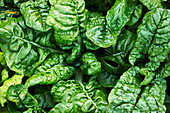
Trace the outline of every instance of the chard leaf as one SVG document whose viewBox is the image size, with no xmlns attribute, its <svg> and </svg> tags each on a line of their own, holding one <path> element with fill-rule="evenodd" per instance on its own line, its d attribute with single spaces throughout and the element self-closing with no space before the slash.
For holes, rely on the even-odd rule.
<svg viewBox="0 0 170 113">
<path fill-rule="evenodd" d="M 150 72 L 146 69 L 144 68 L 140 70 L 140 74 L 144 75 L 145 77 L 145 78 L 141 83 L 140 85 L 146 85 L 150 83 L 155 75 L 155 73 L 151 72 Z"/>
<path fill-rule="evenodd" d="M 91 50 L 96 50 L 100 48 L 100 47 L 96 45 L 90 40 L 86 38 L 85 39 L 84 37 L 83 42 L 85 45 L 86 49 Z"/>
<path fill-rule="evenodd" d="M 81 53 L 81 45 L 77 43 L 75 43 L 73 48 L 72 51 L 71 55 L 67 57 L 66 62 L 67 60 L 67 63 L 72 65 L 76 59 L 78 59 Z"/>
<path fill-rule="evenodd" d="M 107 13 L 106 19 L 108 24 L 111 29 L 112 29 L 113 33 L 112 33 L 114 37 L 116 37 L 120 34 L 121 30 L 126 23 L 130 20 L 131 14 L 133 13 L 133 9 L 134 10 L 137 3 L 137 0 L 116 0 L 116 1 L 112 7 Z"/>
<path fill-rule="evenodd" d="M 105 51 L 105 53 L 103 57 L 101 57 L 105 60 L 108 60 L 118 63 L 122 65 L 128 64 L 127 60 L 128 62 L 127 58 L 130 52 L 133 48 L 135 44 L 136 40 L 136 35 L 131 32 L 127 30 L 123 29 L 121 33 L 118 37 L 116 43 L 117 44 L 112 45 L 112 49 L 110 51 L 109 49 L 111 48 L 107 48 Z"/>
<path fill-rule="evenodd" d="M 122 75 L 115 86 L 111 91 L 108 98 L 109 104 L 107 112 L 108 113 L 120 112 L 125 113 L 123 112 L 135 113 L 148 112 L 146 113 L 157 112 L 165 112 L 164 99 L 165 98 L 166 82 L 163 78 L 157 78 L 149 85 L 141 87 L 140 82 L 141 84 L 141 79 L 139 73 L 140 69 L 136 67 L 132 67 Z"/>
<path fill-rule="evenodd" d="M 80 66 L 82 67 L 80 67 L 85 74 L 92 75 L 96 75 L 101 72 L 101 63 L 98 61 L 97 60 L 96 56 L 92 53 L 88 52 L 82 55 L 82 59 L 83 65 Z"/>
<path fill-rule="evenodd" d="M 88 22 L 86 30 L 86 35 L 89 40 L 90 40 L 96 45 L 100 47 L 106 48 L 112 45 L 116 42 L 116 37 L 114 37 L 114 36 L 111 29 L 110 28 L 106 23 L 105 17 L 100 17 L 96 18 L 93 18 L 89 19 L 92 21 Z"/>
<path fill-rule="evenodd" d="M 161 5 L 162 0 L 138 0 L 145 5 L 149 10 L 151 10 L 155 8 L 162 8 L 162 3 Z"/>
<path fill-rule="evenodd" d="M 5 57 L 6 62 L 8 67 L 12 70 L 18 73 L 28 76 L 30 76 L 39 65 L 43 62 L 50 52 L 51 51 L 55 51 L 46 46 L 51 44 L 45 44 L 50 41 L 47 40 L 49 40 L 48 35 L 43 36 L 40 40 L 39 37 L 33 37 L 35 36 L 33 30 L 25 28 L 24 29 L 17 23 L 17 19 L 13 18 L 9 18 L 1 24 L 0 29 L 0 46 L 2 50 Z"/>
<path fill-rule="evenodd" d="M 4 55 L 1 51 L 0 54 L 0 64 L 4 67 L 6 67 L 6 63 Z"/>
<path fill-rule="evenodd" d="M 105 71 L 106 70 L 101 70 L 103 71 L 97 75 L 98 80 L 100 84 L 104 87 L 115 87 L 113 86 L 117 83 L 116 82 L 119 78 L 119 76 L 117 75 L 111 74 Z"/>
<path fill-rule="evenodd" d="M 38 30 L 44 32 L 50 29 L 49 25 L 48 27 L 47 24 L 45 22 L 48 15 L 49 9 L 48 2 L 45 0 L 35 0 L 35 2 L 34 2 L 30 0 L 30 1 L 25 2 L 20 4 L 19 8 L 20 8 L 21 13 L 23 16 L 25 20 L 27 26 L 28 26 L 36 30 Z"/>
<path fill-rule="evenodd" d="M 1 82 L 2 83 L 6 80 L 8 79 L 9 75 L 8 74 L 8 70 L 7 69 L 3 69 L 1 73 L 0 84 L 1 86 Z"/>
<path fill-rule="evenodd" d="M 140 5 L 135 6 L 135 8 L 131 16 L 129 21 L 128 21 L 126 25 L 131 26 L 135 24 L 140 18 L 142 14 L 143 5 L 139 4 Z"/>
<path fill-rule="evenodd" d="M 39 84 L 40 85 L 46 85 L 55 83 L 59 81 L 60 80 L 66 80 L 73 76 L 74 72 L 75 74 L 75 69 L 73 67 L 69 66 L 56 65 L 54 66 L 49 69 L 47 68 L 49 67 L 44 66 L 40 66 L 39 71 L 40 69 L 40 72 L 35 74 L 28 79 L 27 80 L 25 84 L 25 89 L 28 90 L 28 87 L 34 86 Z"/>
<path fill-rule="evenodd" d="M 0 88 L 0 102 L 2 107 L 4 107 L 4 103 L 7 102 L 6 96 L 7 92 L 7 90 L 11 85 L 20 84 L 21 84 L 23 76 L 24 75 L 13 75 L 12 77 L 5 81 L 1 87 Z"/>
<path fill-rule="evenodd" d="M 77 81 L 73 80 L 69 80 L 67 81 L 59 81 L 58 83 L 54 84 L 51 91 L 52 95 L 54 95 L 56 102 L 62 102 L 58 104 L 49 112 L 51 113 L 55 112 L 62 113 L 67 113 L 84 112 L 103 113 L 106 111 L 107 103 L 106 97 L 107 99 L 107 97 L 102 88 L 95 80 L 91 80 L 87 83 L 78 83 Z"/>
<path fill-rule="evenodd" d="M 145 68 L 147 68 L 151 71 L 155 71 L 160 65 L 161 62 L 164 62 L 168 55 L 170 51 L 170 23 L 170 12 L 169 10 L 157 8 L 147 13 L 144 17 L 142 21 L 142 24 L 138 27 L 137 36 L 137 41 L 136 41 L 134 49 L 131 52 L 129 56 L 129 61 L 133 66 L 135 62 L 144 56 L 144 57 L 149 59 L 149 62 L 145 64 Z"/>
<path fill-rule="evenodd" d="M 25 106 L 27 108 L 34 108 L 38 107 L 38 103 L 37 100 L 28 93 L 26 93 L 24 97 L 22 94 L 22 92 L 24 88 L 22 84 L 17 84 L 19 85 L 12 85 L 8 88 L 7 92 L 6 97 L 9 101 L 14 102 L 17 106 L 19 108 L 23 108 L 24 110 Z"/>
<path fill-rule="evenodd" d="M 85 8 L 85 4 L 84 0 L 64 0 L 66 1 L 60 0 L 50 0 L 51 8 L 48 16 L 47 19 L 46 23 L 51 26 L 55 29 L 55 33 L 54 35 L 56 39 L 56 40 L 73 41 L 77 40 L 79 37 L 79 35 L 80 31 L 84 31 L 85 29 L 85 23 L 87 14 L 87 10 Z"/>
</svg>

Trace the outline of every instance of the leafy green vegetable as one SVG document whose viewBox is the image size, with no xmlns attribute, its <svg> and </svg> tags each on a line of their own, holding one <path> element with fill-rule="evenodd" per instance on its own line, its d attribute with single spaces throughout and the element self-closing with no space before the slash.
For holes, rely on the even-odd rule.
<svg viewBox="0 0 170 113">
<path fill-rule="evenodd" d="M 5 81 L 1 87 L 0 88 L 0 102 L 2 107 L 4 107 L 4 103 L 7 102 L 6 95 L 8 88 L 12 85 L 21 84 L 23 76 L 24 75 L 14 75 L 14 76 Z"/>
<path fill-rule="evenodd" d="M 34 2 L 30 0 L 30 1 L 25 2 L 20 4 L 20 10 L 25 20 L 27 26 L 28 26 L 35 29 L 35 30 L 39 30 L 44 32 L 50 29 L 50 27 L 46 25 L 46 23 L 45 22 L 48 15 L 49 10 L 48 3 L 46 0 L 35 0 L 35 2 Z"/>
<path fill-rule="evenodd" d="M 127 23 L 126 25 L 131 26 L 135 24 L 140 18 L 142 14 L 143 5 L 139 4 L 140 5 L 135 6 L 135 8 L 132 14 L 130 19 Z"/>
<path fill-rule="evenodd" d="M 139 73 L 140 69 L 136 67 L 132 67 L 134 68 L 131 68 L 122 75 L 118 81 L 116 85 L 111 91 L 108 98 L 109 102 L 108 113 L 115 112 L 130 112 L 134 113 L 139 112 L 165 112 L 166 108 L 165 110 L 164 102 L 166 86 L 166 82 L 163 78 L 159 78 L 152 82 L 152 84 L 144 87 L 141 87 L 140 82 L 141 84 L 141 79 Z"/>
<path fill-rule="evenodd" d="M 50 0 L 51 7 L 48 17 L 47 15 L 47 19 L 46 23 L 51 26 L 55 29 L 55 33 L 54 35 L 56 39 L 56 40 L 73 41 L 77 40 L 79 37 L 80 31 L 84 31 L 85 27 L 85 23 L 86 19 L 87 11 L 85 8 L 85 4 L 84 0 L 64 0 L 66 1 L 60 0 Z"/>
<path fill-rule="evenodd" d="M 1 43 L 0 41 L 1 48 L 5 57 L 8 67 L 12 70 L 17 72 L 18 73 L 23 74 L 29 76 L 33 73 L 32 71 L 36 68 L 37 68 L 40 63 L 42 63 L 49 53 L 50 53 L 49 50 L 46 50 L 42 49 L 40 45 L 34 42 L 35 39 L 31 36 L 34 34 L 30 31 L 27 32 L 30 34 L 25 34 L 21 27 L 17 24 L 17 19 L 13 18 L 8 18 L 6 21 L 1 24 L 0 29 L 0 37 Z"/>
<path fill-rule="evenodd" d="M 114 37 L 116 37 L 120 34 L 121 30 L 126 23 L 130 20 L 131 15 L 133 12 L 133 11 L 135 8 L 137 1 L 135 0 L 116 0 L 116 1 L 112 7 L 107 13 L 106 19 L 110 28 L 113 30 L 113 33 L 112 33 Z"/>
<path fill-rule="evenodd" d="M 138 0 L 145 5 L 149 10 L 151 10 L 155 8 L 162 8 L 162 6 L 161 1 L 163 0 Z"/>
<path fill-rule="evenodd" d="M 82 62 L 85 64 L 81 65 L 81 69 L 86 73 L 89 75 L 96 75 L 101 72 L 101 63 L 98 61 L 97 60 L 94 54 L 89 52 L 88 52 L 82 55 Z"/>
<path fill-rule="evenodd" d="M 169 8 L 170 4 L 169 0 L 0 0 L 0 105 L 0 113 L 91 113 L 169 113 L 170 77 L 170 12 Z"/>
<path fill-rule="evenodd" d="M 145 65 L 145 67 L 152 71 L 154 71 L 159 67 L 161 62 L 164 62 L 170 51 L 170 45 L 169 47 L 170 41 L 170 24 L 168 24 L 170 19 L 169 17 L 170 15 L 170 11 L 165 9 L 163 9 L 157 8 L 159 9 L 155 9 L 147 13 L 144 17 L 142 21 L 142 23 L 138 28 L 138 32 L 137 30 L 138 36 L 134 49 L 131 52 L 129 57 L 129 61 L 132 65 L 143 56 L 149 59 L 149 63 L 148 61 Z"/>
<path fill-rule="evenodd" d="M 113 33 L 109 26 L 106 23 L 105 17 L 99 17 L 97 18 L 91 18 L 91 22 L 88 22 L 86 30 L 86 35 L 89 40 L 90 40 L 96 45 L 100 47 L 106 48 L 112 45 L 116 42 L 116 37 L 114 37 Z"/>
<path fill-rule="evenodd" d="M 61 81 L 56 84 L 54 84 L 51 91 L 52 95 L 54 95 L 56 102 L 62 102 L 58 104 L 49 112 L 51 113 L 56 112 L 61 113 L 67 113 L 84 112 L 93 112 L 97 113 L 99 112 L 103 113 L 106 111 L 107 105 L 106 95 L 103 91 L 101 85 L 99 85 L 95 80 L 91 80 L 86 84 L 82 84 L 80 81 L 79 83 L 74 80 L 69 80 L 65 82 L 63 81 Z"/>
</svg>

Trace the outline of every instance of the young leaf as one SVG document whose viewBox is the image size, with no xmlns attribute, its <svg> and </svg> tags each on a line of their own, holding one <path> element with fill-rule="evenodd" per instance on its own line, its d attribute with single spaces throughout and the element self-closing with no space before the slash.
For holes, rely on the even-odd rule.
<svg viewBox="0 0 170 113">
<path fill-rule="evenodd" d="M 81 67 L 80 68 L 86 73 L 89 75 L 96 75 L 101 72 L 101 64 L 98 60 L 97 62 L 96 56 L 92 53 L 88 52 L 82 55 L 82 62 L 85 64 L 81 65 Z"/>
<path fill-rule="evenodd" d="M 2 107 L 4 107 L 4 103 L 7 102 L 6 96 L 7 90 L 11 85 L 21 84 L 23 76 L 24 75 L 14 75 L 14 76 L 4 82 L 2 86 L 0 88 L 0 102 Z"/>
<path fill-rule="evenodd" d="M 136 41 L 134 49 L 131 52 L 129 56 L 129 61 L 132 65 L 144 55 L 145 57 L 149 59 L 149 62 L 145 64 L 145 67 L 149 69 L 150 71 L 154 71 L 159 67 L 161 62 L 165 62 L 164 61 L 167 57 L 170 51 L 170 45 L 169 47 L 170 41 L 170 10 L 163 9 L 157 8 L 147 13 L 144 17 L 142 21 L 142 24 L 138 27 L 137 36 L 137 41 Z"/>
</svg>

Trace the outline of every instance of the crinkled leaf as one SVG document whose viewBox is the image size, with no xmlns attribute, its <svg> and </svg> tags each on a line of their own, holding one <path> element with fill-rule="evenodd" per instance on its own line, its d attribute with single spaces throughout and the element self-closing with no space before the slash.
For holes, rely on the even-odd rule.
<svg viewBox="0 0 170 113">
<path fill-rule="evenodd" d="M 54 35 L 56 39 L 56 40 L 73 41 L 77 40 L 79 37 L 79 35 L 80 31 L 84 31 L 85 27 L 85 23 L 87 14 L 87 10 L 85 8 L 85 4 L 84 0 L 64 0 L 66 1 L 60 0 L 50 0 L 51 8 L 48 16 L 47 19 L 46 23 L 51 26 L 55 29 L 55 33 Z"/>
<path fill-rule="evenodd" d="M 108 25 L 107 25 L 105 17 L 100 17 L 96 18 L 97 17 L 89 19 L 92 21 L 88 22 L 86 30 L 86 35 L 89 40 L 90 40 L 96 45 L 100 47 L 106 48 L 112 45 L 116 42 L 116 37 L 114 36 L 112 31 Z"/>
<path fill-rule="evenodd" d="M 7 92 L 7 90 L 11 85 L 20 84 L 21 84 L 23 76 L 24 75 L 14 75 L 14 76 L 5 81 L 1 87 L 0 88 L 0 102 L 2 107 L 4 107 L 4 103 L 7 102 L 6 96 Z"/>
<path fill-rule="evenodd" d="M 56 102 L 62 102 L 58 104 L 49 112 L 51 113 L 59 111 L 58 112 L 60 113 L 62 110 L 63 112 L 61 113 L 67 113 L 84 112 L 103 113 L 106 111 L 107 103 L 107 99 L 106 101 L 107 96 L 106 95 L 103 91 L 102 87 L 94 80 L 90 80 L 89 82 L 85 84 L 79 83 L 77 81 L 73 80 L 72 80 L 65 81 L 60 81 L 56 84 L 54 84 L 51 91 L 52 95 L 54 95 Z"/>
<path fill-rule="evenodd" d="M 83 42 L 85 45 L 86 49 L 91 50 L 96 50 L 100 48 L 100 47 L 96 45 L 90 40 L 86 38 L 82 40 L 84 41 Z"/>
<path fill-rule="evenodd" d="M 111 91 L 108 97 L 109 104 L 108 108 L 107 113 L 120 112 L 124 113 L 125 112 L 131 112 L 132 109 L 134 104 L 136 103 L 136 98 L 137 100 L 139 93 L 140 95 L 141 88 L 140 84 L 141 80 L 142 79 L 138 77 L 140 69 L 138 67 L 135 67 L 131 68 L 127 71 L 123 73 L 123 74 L 120 78 L 115 86 Z"/>
<path fill-rule="evenodd" d="M 151 10 L 155 8 L 162 8 L 161 1 L 163 0 L 138 0 L 145 5 L 149 10 Z"/>
<path fill-rule="evenodd" d="M 2 66 L 6 66 L 6 63 L 4 55 L 1 51 L 0 54 L 0 63 Z"/>
<path fill-rule="evenodd" d="M 128 112 L 135 113 L 148 112 L 146 113 L 155 112 L 165 112 L 164 99 L 165 98 L 166 82 L 163 78 L 158 78 L 149 85 L 143 87 L 142 88 L 140 84 L 141 82 L 141 78 L 137 77 L 139 76 L 139 68 L 135 67 L 133 67 L 124 73 L 120 78 L 116 85 L 111 91 L 108 98 L 109 102 L 108 111 L 107 110 L 108 113 L 119 112 Z"/>
<path fill-rule="evenodd" d="M 142 14 L 143 5 L 139 4 L 140 5 L 135 6 L 135 8 L 131 16 L 129 21 L 128 21 L 126 25 L 131 26 L 135 24 L 140 18 Z"/>
<path fill-rule="evenodd" d="M 0 86 L 2 82 L 3 83 L 6 79 L 7 80 L 9 76 L 8 74 L 8 70 L 7 69 L 3 69 L 1 73 L 0 82 Z"/>
<path fill-rule="evenodd" d="M 138 0 L 116 0 L 116 1 L 112 7 L 107 13 L 106 19 L 108 24 L 112 30 L 114 32 L 112 33 L 114 37 L 116 37 L 120 34 L 121 30 L 126 23 L 130 20 L 131 15 L 133 12 L 133 11 L 135 8 L 137 1 Z"/>
<path fill-rule="evenodd" d="M 72 51 L 71 55 L 66 58 L 68 59 L 66 59 L 68 64 L 73 64 L 76 59 L 78 59 L 81 53 L 81 45 L 77 43 L 75 43 L 73 48 Z"/>
<path fill-rule="evenodd" d="M 129 61 L 132 65 L 144 55 L 145 57 L 149 59 L 149 62 L 146 63 L 145 66 L 147 68 L 151 71 L 153 71 L 157 69 L 160 65 L 161 62 L 165 62 L 163 61 L 167 58 L 169 51 L 170 53 L 170 17 L 170 10 L 163 9 L 157 8 L 147 13 L 144 17 L 142 21 L 142 23 L 138 28 L 137 34 L 138 34 L 134 49 L 131 52 L 129 56 Z"/>
<path fill-rule="evenodd" d="M 33 31 L 29 29 L 22 29 L 17 23 L 17 19 L 13 18 L 8 18 L 8 20 L 2 23 L 0 27 L 0 45 L 6 60 L 8 67 L 12 70 L 18 73 L 26 75 L 26 76 L 30 76 L 34 71 L 44 60 L 50 52 L 48 47 L 42 45 L 43 41 L 45 43 L 48 41 L 41 40 L 37 38 L 39 37 L 33 37 Z M 45 37 L 44 39 L 46 39 Z M 37 40 L 39 41 L 36 41 Z"/>
<path fill-rule="evenodd" d="M 96 75 L 101 72 L 101 63 L 98 61 L 97 60 L 96 56 L 92 53 L 88 52 L 82 55 L 82 59 L 83 65 L 81 65 L 81 69 L 86 73 L 89 75 Z"/>
<path fill-rule="evenodd" d="M 164 104 L 165 95 L 166 85 L 166 81 L 162 78 L 158 78 L 154 81 L 153 81 L 151 85 L 147 85 L 142 92 L 140 97 L 139 98 L 138 102 L 136 103 L 134 109 L 133 107 L 132 113 L 136 113 L 147 112 L 147 113 L 152 112 L 156 112 L 165 113 L 166 109 L 166 108 Z"/>
<path fill-rule="evenodd" d="M 46 21 L 46 19 L 48 15 L 49 9 L 48 2 L 45 0 L 35 0 L 35 2 L 34 2 L 30 0 L 30 1 L 25 2 L 20 4 L 19 8 L 20 8 L 21 13 L 23 16 L 25 20 L 27 26 L 28 26 L 36 30 L 38 30 L 44 32 L 50 29 L 50 28 L 51 27 L 47 26 Z"/>
<path fill-rule="evenodd" d="M 38 84 L 40 85 L 44 85 L 42 84 L 46 85 L 55 83 L 59 81 L 60 80 L 66 80 L 73 76 L 74 72 L 75 74 L 75 69 L 73 67 L 69 66 L 56 65 L 51 68 L 49 70 L 48 67 L 44 66 L 41 66 L 39 70 L 40 72 L 35 74 L 28 79 L 27 80 L 25 84 L 25 88 L 27 88 L 31 86 L 38 85 Z"/>
<path fill-rule="evenodd" d="M 33 96 L 28 93 L 26 93 L 23 97 L 22 92 L 24 88 L 22 84 L 17 84 L 19 85 L 12 85 L 8 88 L 7 92 L 6 97 L 9 101 L 14 102 L 17 106 L 19 108 L 26 108 L 24 107 L 29 108 L 33 108 L 38 107 L 38 103 L 36 99 L 34 98 L 33 97 Z"/>
</svg>

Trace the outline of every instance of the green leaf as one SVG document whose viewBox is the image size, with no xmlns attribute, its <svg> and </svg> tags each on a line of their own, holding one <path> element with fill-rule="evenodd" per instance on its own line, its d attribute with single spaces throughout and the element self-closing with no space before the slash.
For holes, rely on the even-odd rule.
<svg viewBox="0 0 170 113">
<path fill-rule="evenodd" d="M 6 66 L 6 63 L 4 55 L 1 51 L 0 54 L 0 63 L 2 66 Z"/>
<path fill-rule="evenodd" d="M 20 4 L 19 8 L 20 8 L 21 13 L 23 16 L 25 20 L 27 26 L 28 26 L 36 30 L 38 30 L 44 32 L 50 29 L 49 25 L 48 27 L 47 24 L 45 22 L 48 15 L 49 9 L 48 2 L 45 0 L 35 0 L 35 2 L 34 2 L 30 0 L 30 1 L 25 2 Z"/>
<path fill-rule="evenodd" d="M 149 10 L 151 10 L 155 8 L 162 8 L 161 2 L 163 1 L 161 0 L 138 0 L 145 5 Z"/>
<path fill-rule="evenodd" d="M 155 75 L 155 73 L 151 72 L 150 72 L 146 69 L 144 68 L 140 70 L 140 74 L 144 75 L 145 77 L 145 78 L 141 83 L 140 85 L 148 85 L 152 80 Z"/>
<path fill-rule="evenodd" d="M 89 40 L 90 40 L 96 45 L 103 48 L 106 48 L 112 45 L 116 42 L 116 37 L 114 37 L 114 36 L 111 29 L 110 28 L 106 23 L 105 17 L 104 17 L 100 16 L 102 17 L 93 18 L 89 19 L 92 21 L 88 22 L 86 30 L 86 35 Z"/>
<path fill-rule="evenodd" d="M 84 0 L 64 0 L 66 1 L 60 0 L 50 0 L 51 8 L 48 16 L 47 19 L 46 23 L 51 26 L 55 29 L 55 33 L 54 35 L 56 39 L 57 40 L 74 41 L 78 39 L 80 31 L 84 31 L 85 27 L 85 23 L 87 14 L 87 10 L 85 8 L 85 4 Z"/>
<path fill-rule="evenodd" d="M 98 60 L 97 62 L 96 56 L 92 53 L 88 52 L 86 54 L 85 52 L 82 56 L 82 58 L 83 66 L 82 64 L 80 68 L 83 70 L 83 71 L 89 75 L 96 75 L 101 72 L 101 64 Z"/>
<path fill-rule="evenodd" d="M 48 67 L 44 66 L 41 66 L 40 69 L 41 69 L 40 72 L 35 74 L 28 79 L 27 80 L 25 84 L 25 88 L 27 89 L 29 87 L 36 85 L 46 85 L 55 83 L 59 81 L 60 80 L 66 80 L 73 76 L 74 72 L 75 74 L 75 69 L 73 67 L 69 66 L 56 65 L 51 68 L 49 70 Z"/>
<path fill-rule="evenodd" d="M 4 103 L 7 102 L 6 96 L 7 92 L 7 90 L 11 85 L 20 84 L 21 84 L 23 76 L 24 75 L 13 75 L 12 77 L 5 81 L 1 87 L 0 88 L 0 102 L 2 107 L 4 107 Z"/>
<path fill-rule="evenodd" d="M 104 87 L 114 87 L 114 86 L 119 78 L 119 76 L 117 75 L 111 74 L 105 71 L 106 70 L 101 70 L 103 71 L 97 75 L 98 80 L 100 84 Z"/>
<path fill-rule="evenodd" d="M 133 48 L 135 44 L 136 40 L 136 35 L 131 32 L 127 30 L 123 29 L 121 33 L 118 37 L 116 43 L 117 44 L 112 45 L 112 49 L 110 51 L 108 47 L 105 51 L 105 53 L 103 57 L 101 57 L 105 60 L 108 60 L 118 63 L 122 65 L 128 64 L 129 63 L 127 58 L 130 52 Z"/>
<path fill-rule="evenodd" d="M 86 49 L 91 50 L 96 50 L 100 48 L 100 47 L 96 45 L 90 40 L 86 38 L 85 39 L 84 37 L 83 42 L 85 45 Z"/>
<path fill-rule="evenodd" d="M 131 26 L 133 26 L 140 18 L 142 14 L 143 5 L 139 4 L 140 5 L 135 6 L 135 8 L 132 14 L 130 19 L 127 23 L 126 25 Z"/>
<path fill-rule="evenodd" d="M 36 93 L 32 96 L 38 101 L 38 107 L 41 108 L 51 108 L 55 106 L 56 102 L 55 102 L 53 97 L 50 93 L 50 91 L 51 87 L 47 86 L 35 86 L 34 89 L 34 93 Z"/>
<path fill-rule="evenodd" d="M 137 41 L 136 41 L 134 49 L 131 52 L 129 56 L 129 61 L 133 66 L 136 61 L 141 59 L 143 56 L 150 60 L 149 61 L 149 62 L 145 64 L 145 68 L 147 68 L 151 71 L 155 71 L 160 65 L 161 62 L 165 62 L 163 61 L 167 58 L 169 51 L 170 53 L 170 23 L 169 25 L 170 19 L 170 10 L 163 9 L 157 8 L 159 9 L 155 9 L 147 13 L 144 17 L 142 21 L 142 24 L 138 27 L 137 36 Z"/>
<path fill-rule="evenodd" d="M 68 113 L 83 112 L 102 113 L 104 113 L 106 110 L 107 106 L 107 102 L 106 98 L 107 98 L 106 94 L 104 93 L 102 88 L 95 80 L 91 80 L 87 83 L 78 83 L 77 81 L 73 80 L 69 80 L 67 81 L 60 81 L 56 84 L 54 84 L 51 91 L 52 95 L 54 95 L 56 102 L 62 102 L 58 104 L 49 112 L 51 113 L 59 111 L 57 112 L 60 113 Z"/>
<path fill-rule="evenodd" d="M 0 27 L 0 41 L 1 39 L 0 46 L 1 48 L 5 57 L 5 59 L 9 68 L 14 71 L 21 74 L 28 76 L 30 76 L 34 71 L 44 60 L 50 52 L 48 47 L 42 45 L 43 41 L 39 39 L 37 38 L 39 37 L 33 37 L 33 31 L 29 29 L 22 29 L 17 23 L 17 19 L 13 18 L 8 18 L 7 21 L 3 22 Z M 46 41 L 43 42 L 46 43 Z M 39 41 L 36 41 L 37 40 Z"/>
<path fill-rule="evenodd" d="M 107 13 L 106 19 L 109 26 L 112 30 L 113 33 L 112 33 L 114 37 L 116 37 L 120 34 L 121 30 L 126 23 L 130 20 L 131 14 L 133 13 L 133 9 L 134 10 L 137 3 L 137 0 L 116 0 L 116 1 L 112 7 Z"/>
<path fill-rule="evenodd" d="M 78 59 L 81 53 L 81 45 L 77 43 L 74 43 L 74 48 L 73 46 L 72 52 L 70 56 L 68 56 L 66 60 L 68 64 L 73 64 L 76 59 Z"/>
<path fill-rule="evenodd" d="M 125 113 L 125 112 L 129 113 L 135 113 L 148 112 L 146 113 L 155 112 L 160 112 L 164 113 L 166 109 L 164 105 L 165 92 L 166 88 L 166 81 L 162 78 L 157 78 L 153 81 L 152 81 L 150 85 L 145 86 L 141 87 L 140 82 L 141 84 L 141 79 L 139 73 L 140 69 L 136 67 L 132 67 L 134 68 L 131 68 L 122 75 L 115 86 L 111 91 L 108 98 L 109 104 L 107 112 L 108 113 L 120 112 Z"/>
<path fill-rule="evenodd" d="M 142 92 L 140 97 L 138 101 L 133 109 L 133 112 L 132 113 L 150 112 L 160 112 L 165 113 L 166 109 L 165 105 L 164 104 L 165 95 L 166 85 L 166 81 L 162 78 L 157 78 L 156 80 L 152 82 L 152 85 L 147 85 Z"/>
<path fill-rule="evenodd" d="M 131 112 L 132 109 L 134 104 L 135 104 L 137 98 L 140 93 L 141 89 L 140 82 L 141 82 L 141 78 L 139 78 L 139 73 L 140 69 L 137 67 L 133 67 L 128 70 L 129 71 L 124 72 L 122 76 L 120 78 L 115 86 L 111 91 L 108 97 L 109 105 L 107 111 L 107 113 L 111 113 L 116 112 L 116 113 L 120 112 L 123 113 L 128 112 L 126 113 Z"/>
<path fill-rule="evenodd" d="M 3 69 L 1 73 L 0 84 L 1 86 L 1 82 L 2 83 L 6 80 L 8 79 L 9 75 L 8 74 L 8 70 L 7 69 Z"/>
<path fill-rule="evenodd" d="M 161 67 L 161 68 L 158 73 L 159 74 L 161 75 L 159 76 L 165 78 L 170 76 L 170 62 L 168 62 L 166 63 L 162 66 Z"/>
<path fill-rule="evenodd" d="M 38 103 L 36 99 L 31 95 L 28 93 L 26 93 L 23 97 L 23 93 L 22 92 L 24 88 L 22 84 L 17 84 L 19 85 L 12 85 L 8 88 L 7 92 L 6 97 L 9 101 L 13 102 L 18 106 L 16 107 L 22 108 L 26 108 L 24 107 L 29 108 L 34 108 L 38 107 Z"/>
</svg>

